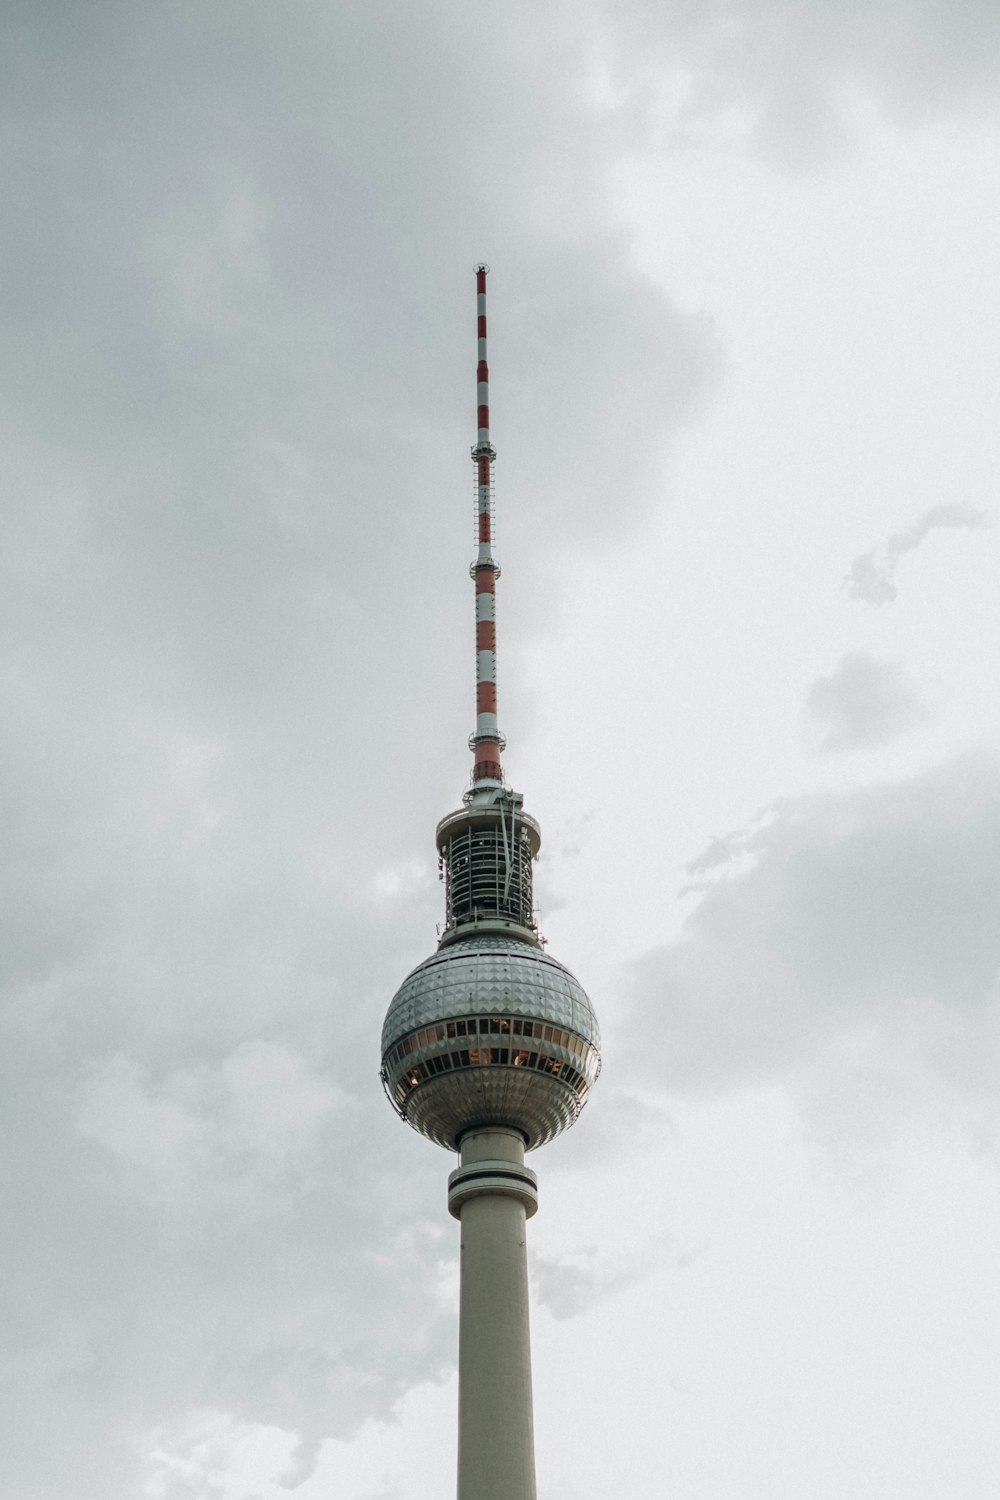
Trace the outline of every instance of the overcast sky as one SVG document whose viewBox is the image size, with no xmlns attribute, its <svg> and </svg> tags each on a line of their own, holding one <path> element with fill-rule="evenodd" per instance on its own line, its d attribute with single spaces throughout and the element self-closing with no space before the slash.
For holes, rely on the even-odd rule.
<svg viewBox="0 0 1000 1500">
<path fill-rule="evenodd" d="M 1000 1494 L 1000 1104 L 1000 528 L 1000 9 L 971 0 L 584 0 L 505 4 L 6 0 L 0 44 L 4 225 L 0 244 L 3 1011 L 0 1417 L 4 1500 L 437 1500 L 454 1487 L 457 1231 L 444 1206 L 449 1159 L 396 1121 L 377 1083 L 380 1019 L 406 971 L 432 951 L 442 910 L 432 831 L 466 786 L 474 702 L 471 582 L 475 261 L 488 259 L 500 590 L 500 703 L 509 777 L 544 830 L 537 888 L 546 938 L 592 994 L 606 1037 L 604 1075 L 579 1126 L 537 1156 L 542 1208 L 530 1226 L 539 1500 L 955 1500 Z"/>
</svg>

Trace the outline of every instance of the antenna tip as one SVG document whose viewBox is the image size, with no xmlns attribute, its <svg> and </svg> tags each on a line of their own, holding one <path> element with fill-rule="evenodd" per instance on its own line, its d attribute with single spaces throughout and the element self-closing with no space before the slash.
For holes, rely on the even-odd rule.
<svg viewBox="0 0 1000 1500">
<path fill-rule="evenodd" d="M 488 264 L 484 262 L 479 262 L 475 267 L 476 274 L 489 274 L 490 268 Z"/>
</svg>

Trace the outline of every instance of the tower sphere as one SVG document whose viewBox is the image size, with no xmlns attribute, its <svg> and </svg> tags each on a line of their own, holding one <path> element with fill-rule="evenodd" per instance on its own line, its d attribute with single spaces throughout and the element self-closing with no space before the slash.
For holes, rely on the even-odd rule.
<svg viewBox="0 0 1000 1500">
<path fill-rule="evenodd" d="M 600 1070 L 600 1031 L 590 1000 L 570 971 L 533 943 L 486 933 L 452 940 L 412 971 L 398 990 L 387 1011 L 382 1034 L 382 1079 L 391 1103 L 413 1128 L 444 1147 L 455 1149 L 462 1135 L 477 1126 L 507 1126 L 521 1132 L 528 1150 L 546 1143 L 575 1121 Z"/>
</svg>

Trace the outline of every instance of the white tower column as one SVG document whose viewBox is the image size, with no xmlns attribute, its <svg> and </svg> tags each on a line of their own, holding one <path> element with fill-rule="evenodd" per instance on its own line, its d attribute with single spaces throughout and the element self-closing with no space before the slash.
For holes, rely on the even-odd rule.
<svg viewBox="0 0 1000 1500">
<path fill-rule="evenodd" d="M 458 1500 L 536 1500 L 535 1485 L 525 1220 L 537 1210 L 536 1177 L 524 1164 L 524 1139 L 517 1131 L 497 1127 L 470 1130 L 460 1141 L 461 1165 L 449 1178 L 449 1210 L 461 1223 L 459 1373 Z"/>
</svg>

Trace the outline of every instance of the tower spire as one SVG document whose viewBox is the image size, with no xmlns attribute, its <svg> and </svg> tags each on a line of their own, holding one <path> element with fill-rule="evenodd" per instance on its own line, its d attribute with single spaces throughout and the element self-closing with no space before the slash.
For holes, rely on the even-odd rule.
<svg viewBox="0 0 1000 1500">
<path fill-rule="evenodd" d="M 469 742 L 474 756 L 472 778 L 474 786 L 503 784 L 501 754 L 505 743 L 498 727 L 496 672 L 496 583 L 501 571 L 493 555 L 493 464 L 497 455 L 491 441 L 489 407 L 489 377 L 487 349 L 486 279 L 489 268 L 484 262 L 476 266 L 478 355 L 477 362 L 477 440 L 471 451 L 476 470 L 477 522 L 478 553 L 470 569 L 475 585 L 476 621 L 476 729 Z"/>
</svg>

